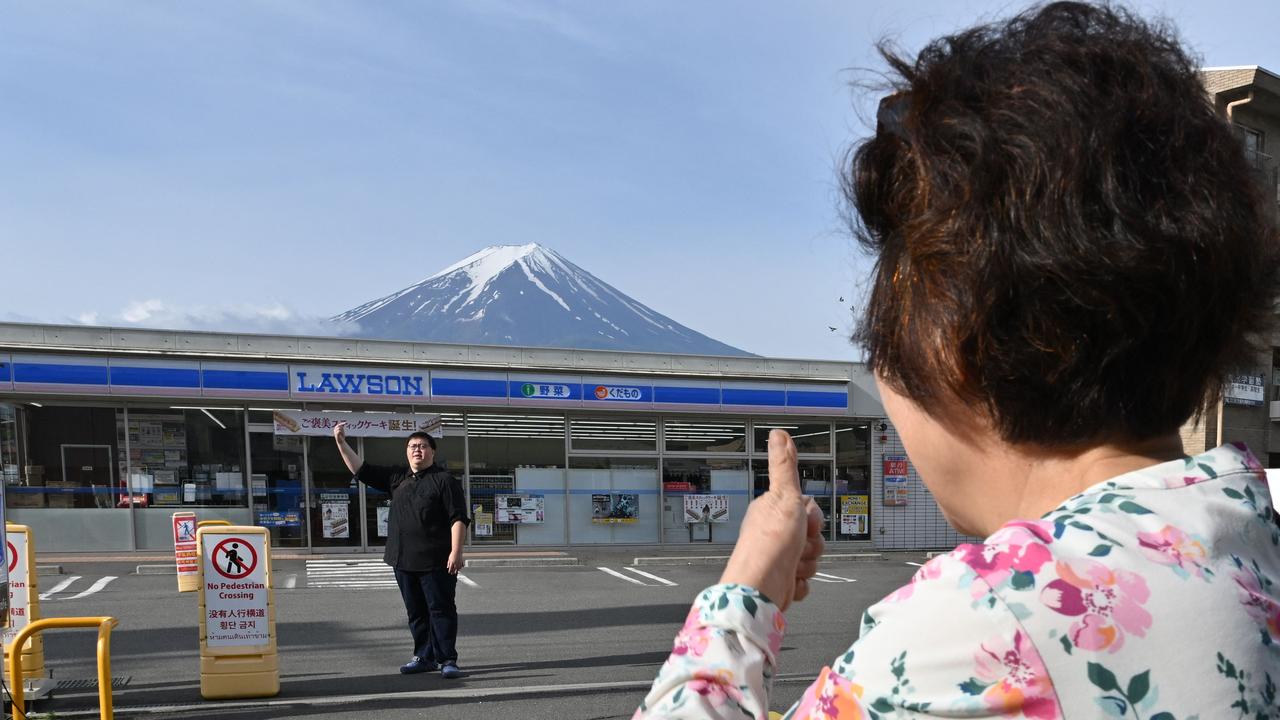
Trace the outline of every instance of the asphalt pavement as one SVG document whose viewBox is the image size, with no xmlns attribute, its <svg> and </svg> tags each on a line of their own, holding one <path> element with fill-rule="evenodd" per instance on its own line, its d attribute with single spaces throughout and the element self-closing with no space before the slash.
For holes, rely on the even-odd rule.
<svg viewBox="0 0 1280 720">
<path fill-rule="evenodd" d="M 39 577 L 42 616 L 112 615 L 121 621 L 111 640 L 116 718 L 423 718 L 522 718 L 593 719 L 630 717 L 664 659 L 696 593 L 717 580 L 723 564 L 715 559 L 687 565 L 634 565 L 634 555 L 601 551 L 570 567 L 467 567 L 458 592 L 461 679 L 447 681 L 435 673 L 402 677 L 397 669 L 412 653 L 401 601 L 388 568 L 372 556 L 277 557 L 273 563 L 281 689 L 276 698 L 205 701 L 199 695 L 198 599 L 195 593 L 178 594 L 174 575 L 139 574 L 133 561 L 60 562 L 61 573 Z M 791 704 L 819 671 L 853 642 L 864 609 L 909 579 L 922 556 L 823 563 L 811 597 L 792 608 L 772 705 L 781 711 Z M 51 698 L 32 704 L 29 714 L 54 713 L 57 718 L 97 717 L 93 631 L 48 632 L 45 641 L 46 665 L 61 685 Z"/>
</svg>

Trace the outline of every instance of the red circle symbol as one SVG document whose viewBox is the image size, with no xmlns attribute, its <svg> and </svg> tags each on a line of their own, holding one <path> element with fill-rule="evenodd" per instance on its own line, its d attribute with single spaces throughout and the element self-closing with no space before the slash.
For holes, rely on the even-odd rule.
<svg viewBox="0 0 1280 720">
<path fill-rule="evenodd" d="M 242 538 L 234 537 L 227 537 L 215 545 L 212 554 L 213 568 L 221 575 L 229 579 L 236 580 L 246 577 L 255 569 L 258 562 L 257 552 L 253 545 Z"/>
<path fill-rule="evenodd" d="M 608 395 L 608 388 L 604 386 L 597 386 L 594 391 L 595 397 L 601 400 L 606 399 Z"/>
<path fill-rule="evenodd" d="M 14 545 L 10 542 L 6 541 L 8 556 L 9 554 L 8 563 L 8 572 L 13 573 L 17 566 L 19 560 L 17 551 Z"/>
</svg>

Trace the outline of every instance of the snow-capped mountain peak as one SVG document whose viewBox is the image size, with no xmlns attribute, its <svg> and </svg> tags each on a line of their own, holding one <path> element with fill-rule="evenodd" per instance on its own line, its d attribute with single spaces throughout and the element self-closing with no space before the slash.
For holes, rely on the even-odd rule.
<svg viewBox="0 0 1280 720">
<path fill-rule="evenodd" d="M 360 336 L 386 339 L 505 344 L 575 348 L 741 355 L 748 354 L 695 332 L 629 298 L 549 248 L 531 244 L 490 246 L 406 288 L 333 317 L 334 322 L 358 324 Z"/>
</svg>

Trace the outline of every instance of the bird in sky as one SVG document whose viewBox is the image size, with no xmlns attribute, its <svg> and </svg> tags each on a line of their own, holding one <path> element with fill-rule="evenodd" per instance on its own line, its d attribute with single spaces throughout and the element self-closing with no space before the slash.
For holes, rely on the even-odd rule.
<svg viewBox="0 0 1280 720">
<path fill-rule="evenodd" d="M 828 326 L 828 329 L 833 332 L 837 329 L 836 327 L 832 326 Z"/>
</svg>

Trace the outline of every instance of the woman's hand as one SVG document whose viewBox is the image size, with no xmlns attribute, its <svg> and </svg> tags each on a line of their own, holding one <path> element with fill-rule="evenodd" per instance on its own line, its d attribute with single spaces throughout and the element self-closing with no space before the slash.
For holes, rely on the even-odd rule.
<svg viewBox="0 0 1280 720">
<path fill-rule="evenodd" d="M 754 587 L 785 611 L 793 601 L 802 600 L 809 592 L 808 580 L 815 574 L 817 562 L 826 547 L 821 535 L 823 515 L 813 500 L 801 494 L 797 469 L 796 450 L 790 435 L 775 428 L 768 437 L 770 489 L 751 503 L 743 521 L 736 546 L 721 578 L 721 583 L 736 583 Z"/>
</svg>

